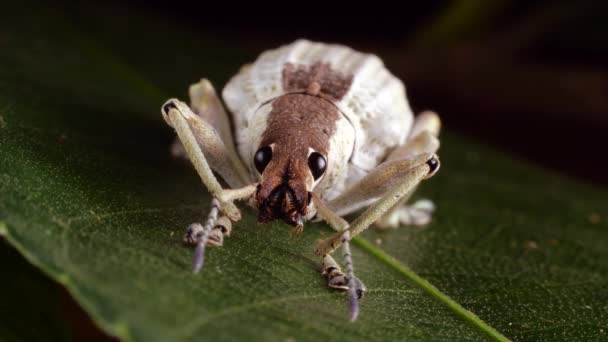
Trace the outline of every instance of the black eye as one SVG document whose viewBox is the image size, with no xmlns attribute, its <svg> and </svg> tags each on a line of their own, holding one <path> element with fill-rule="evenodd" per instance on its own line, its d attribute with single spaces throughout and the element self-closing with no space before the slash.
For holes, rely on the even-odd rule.
<svg viewBox="0 0 608 342">
<path fill-rule="evenodd" d="M 311 153 L 308 159 L 308 165 L 310 169 L 315 180 L 319 179 L 324 173 L 326 169 L 327 163 L 325 159 L 320 153 L 314 152 L 312 153 Z"/>
<path fill-rule="evenodd" d="M 272 150 L 269 146 L 265 146 L 263 147 L 262 147 L 255 153 L 254 158 L 254 163 L 256 168 L 260 174 L 263 173 L 264 170 L 271 160 L 272 158 Z"/>
</svg>

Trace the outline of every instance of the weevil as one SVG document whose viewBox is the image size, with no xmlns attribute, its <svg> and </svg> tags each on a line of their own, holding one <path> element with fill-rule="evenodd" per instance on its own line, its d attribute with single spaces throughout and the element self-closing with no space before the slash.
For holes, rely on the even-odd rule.
<svg viewBox="0 0 608 342">
<path fill-rule="evenodd" d="M 383 228 L 405 225 L 425 225 L 430 222 L 435 207 L 430 200 L 421 200 L 409 205 L 408 200 L 420 182 L 434 175 L 440 169 L 438 156 L 440 120 L 436 112 L 426 111 L 414 117 L 406 96 L 403 83 L 388 71 L 378 56 L 356 51 L 346 46 L 298 40 L 290 44 L 262 53 L 252 64 L 246 65 L 227 83 L 222 94 L 230 115 L 226 112 L 211 83 L 205 79 L 189 87 L 190 106 L 176 99 L 169 99 L 160 109 L 164 119 L 178 133 L 172 152 L 189 158 L 212 197 L 211 209 L 205 224 L 191 223 L 185 234 L 185 241 L 196 246 L 193 262 L 194 271 L 198 272 L 203 264 L 205 246 L 221 246 L 241 214 L 234 201 L 245 200 L 258 211 L 258 221 L 263 223 L 279 219 L 301 231 L 305 222 L 314 219 L 323 220 L 338 233 L 319 241 L 314 253 L 322 258 L 321 269 L 330 287 L 348 291 L 350 320 L 355 320 L 359 312 L 359 301 L 365 290 L 363 283 L 355 276 L 349 243 L 351 239 L 372 225 Z M 343 254 L 345 272 L 331 255 L 340 246 Z M 355 220 L 349 223 L 342 217 L 363 210 Z M 219 175 L 228 186 L 223 188 L 213 172 Z"/>
</svg>

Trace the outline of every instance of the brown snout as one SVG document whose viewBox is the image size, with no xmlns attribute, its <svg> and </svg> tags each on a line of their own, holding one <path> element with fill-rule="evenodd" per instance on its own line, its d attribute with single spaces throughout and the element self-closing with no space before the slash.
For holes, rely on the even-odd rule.
<svg viewBox="0 0 608 342">
<path fill-rule="evenodd" d="M 306 214 L 309 194 L 307 191 L 299 191 L 292 186 L 287 182 L 283 182 L 269 192 L 265 191 L 264 184 L 259 186 L 256 196 L 257 205 L 259 212 L 258 217 L 258 221 L 262 223 L 268 222 L 277 219 L 281 219 L 288 224 L 294 226 L 302 226 L 303 222 L 303 218 Z"/>
</svg>

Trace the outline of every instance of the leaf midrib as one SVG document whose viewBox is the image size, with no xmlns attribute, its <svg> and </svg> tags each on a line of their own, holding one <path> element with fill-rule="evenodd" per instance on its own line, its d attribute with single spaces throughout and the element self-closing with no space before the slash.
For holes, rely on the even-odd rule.
<svg viewBox="0 0 608 342">
<path fill-rule="evenodd" d="M 375 257 L 381 262 L 388 266 L 415 283 L 427 293 L 437 300 L 448 306 L 454 312 L 490 336 L 498 341 L 511 341 L 472 312 L 466 309 L 461 305 L 446 294 L 442 292 L 436 287 L 428 281 L 417 274 L 410 268 L 383 251 L 375 247 L 364 239 L 356 236 L 353 241 L 356 245 Z"/>
</svg>

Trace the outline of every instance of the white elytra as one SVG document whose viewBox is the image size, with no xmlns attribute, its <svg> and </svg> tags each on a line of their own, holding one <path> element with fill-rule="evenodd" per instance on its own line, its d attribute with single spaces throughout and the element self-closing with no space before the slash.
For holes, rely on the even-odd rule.
<svg viewBox="0 0 608 342">
<path fill-rule="evenodd" d="M 376 168 L 395 147 L 405 144 L 413 123 L 413 114 L 406 97 L 404 84 L 388 71 L 380 59 L 375 55 L 362 53 L 342 45 L 317 43 L 304 40 L 298 40 L 290 44 L 262 53 L 254 63 L 245 67 L 229 81 L 223 90 L 223 98 L 234 119 L 237 149 L 243 161 L 253 170 L 252 162 L 254 153 L 258 149 L 270 110 L 272 100 L 284 94 L 282 74 L 286 62 L 299 66 L 310 66 L 316 63 L 328 63 L 333 70 L 345 75 L 353 75 L 353 81 L 346 95 L 335 104 L 343 115 L 337 124 L 336 132 L 330 141 L 327 171 L 315 190 L 321 197 L 330 200 L 338 196 L 343 190 Z"/>
</svg>

